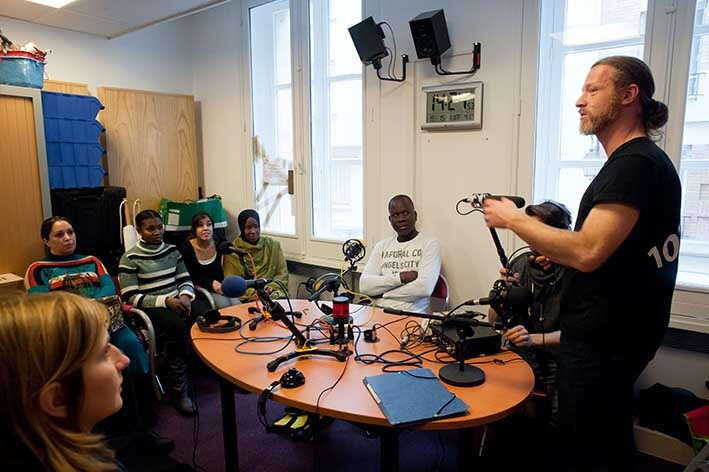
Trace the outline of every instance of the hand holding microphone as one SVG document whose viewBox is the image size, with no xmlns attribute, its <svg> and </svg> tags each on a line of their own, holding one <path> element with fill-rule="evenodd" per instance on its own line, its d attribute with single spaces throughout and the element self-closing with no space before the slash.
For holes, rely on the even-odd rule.
<svg viewBox="0 0 709 472">
<path fill-rule="evenodd" d="M 506 197 L 500 197 L 499 199 L 495 198 L 485 198 L 482 205 L 485 221 L 488 227 L 505 229 L 509 227 L 510 223 L 515 218 L 522 215 L 517 209 L 524 205 L 524 199 L 521 199 L 521 206 L 516 202 L 511 200 Z"/>
</svg>

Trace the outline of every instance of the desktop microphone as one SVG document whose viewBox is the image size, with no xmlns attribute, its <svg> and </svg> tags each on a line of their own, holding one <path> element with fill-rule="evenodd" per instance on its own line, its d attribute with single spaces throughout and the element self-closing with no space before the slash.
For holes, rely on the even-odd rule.
<svg viewBox="0 0 709 472">
<path fill-rule="evenodd" d="M 264 288 L 272 280 L 266 279 L 262 279 L 246 280 L 239 276 L 228 276 L 223 280 L 221 288 L 224 295 L 230 298 L 236 298 L 242 296 L 248 288 L 260 289 Z"/>
</svg>

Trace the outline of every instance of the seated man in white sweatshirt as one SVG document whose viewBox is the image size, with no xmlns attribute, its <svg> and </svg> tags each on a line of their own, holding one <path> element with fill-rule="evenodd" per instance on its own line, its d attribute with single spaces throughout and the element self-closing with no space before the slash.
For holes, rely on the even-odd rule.
<svg viewBox="0 0 709 472">
<path fill-rule="evenodd" d="M 368 296 L 381 298 L 376 301 L 377 306 L 393 308 L 407 311 L 424 313 L 428 311 L 429 299 L 440 274 L 441 261 L 439 241 L 418 232 L 416 228 L 417 215 L 411 198 L 406 195 L 397 195 L 390 200 L 388 206 L 389 220 L 397 236 L 379 241 L 372 251 L 359 281 L 360 291 Z"/>
</svg>

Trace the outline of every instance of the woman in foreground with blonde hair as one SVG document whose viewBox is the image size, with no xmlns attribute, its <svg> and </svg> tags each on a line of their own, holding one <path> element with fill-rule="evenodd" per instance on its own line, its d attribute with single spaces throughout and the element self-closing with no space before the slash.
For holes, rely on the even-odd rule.
<svg viewBox="0 0 709 472">
<path fill-rule="evenodd" d="M 108 321 L 106 308 L 99 303 L 73 294 L 59 292 L 50 294 L 5 296 L 0 301 L 0 440 L 4 470 L 105 471 L 125 470 L 114 459 L 113 453 L 103 442 L 103 436 L 90 433 L 95 424 L 121 409 L 121 372 L 131 361 L 108 341 Z"/>
</svg>

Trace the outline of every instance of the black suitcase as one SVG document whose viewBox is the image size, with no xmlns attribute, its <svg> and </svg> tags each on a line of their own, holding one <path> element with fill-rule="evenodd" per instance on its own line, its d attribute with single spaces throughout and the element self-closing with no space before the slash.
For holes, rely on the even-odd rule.
<svg viewBox="0 0 709 472">
<path fill-rule="evenodd" d="M 126 190 L 122 187 L 98 187 L 94 188 L 64 189 L 55 189 L 51 191 L 52 210 L 53 215 L 67 217 L 72 223 L 77 236 L 77 245 L 76 252 L 83 255 L 92 255 L 98 257 L 111 275 L 117 274 L 118 262 L 124 251 L 121 242 L 121 221 L 119 217 L 119 207 L 121 202 L 126 196 Z"/>
</svg>

